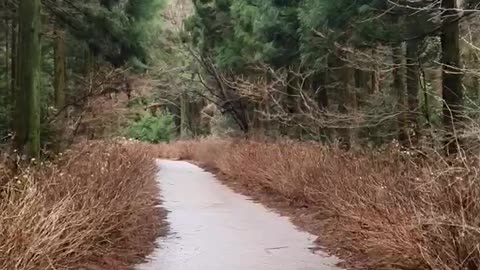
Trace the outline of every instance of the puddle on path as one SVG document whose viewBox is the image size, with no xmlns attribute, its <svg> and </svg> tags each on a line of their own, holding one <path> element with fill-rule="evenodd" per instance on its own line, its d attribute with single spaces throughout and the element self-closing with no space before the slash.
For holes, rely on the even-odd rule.
<svg viewBox="0 0 480 270">
<path fill-rule="evenodd" d="M 335 265 L 339 260 L 320 251 L 312 253 L 315 237 L 310 234 L 299 231 L 287 218 L 270 211 L 260 204 L 253 202 L 247 197 L 236 193 L 220 183 L 214 176 L 191 164 L 180 161 L 162 161 L 158 162 L 160 169 L 158 180 L 162 190 L 163 206 L 169 211 L 168 218 L 171 235 L 167 237 L 159 239 L 159 247 L 150 257 L 148 263 L 137 266 L 137 270 L 339 270 Z"/>
</svg>

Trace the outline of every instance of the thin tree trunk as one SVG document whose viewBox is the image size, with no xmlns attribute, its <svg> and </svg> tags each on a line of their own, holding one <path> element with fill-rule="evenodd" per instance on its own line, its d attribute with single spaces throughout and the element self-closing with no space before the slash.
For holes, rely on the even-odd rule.
<svg viewBox="0 0 480 270">
<path fill-rule="evenodd" d="M 67 114 L 64 108 L 65 107 L 66 85 L 66 55 L 65 32 L 56 25 L 55 33 L 54 54 L 54 88 L 55 108 L 58 110 L 62 110 L 58 116 L 57 135 L 58 138 L 55 146 L 58 151 L 62 150 L 65 140 L 65 123 Z"/>
<path fill-rule="evenodd" d="M 5 24 L 5 68 L 6 88 L 5 87 L 7 94 L 11 86 L 10 85 L 11 81 L 10 80 L 9 62 L 10 56 L 10 46 L 9 42 L 10 42 L 9 38 L 10 34 L 9 20 L 9 16 L 7 15 L 4 22 Z M 8 10 L 8 5 L 6 1 L 4 1 L 3 9 Z M 10 95 L 9 94 L 5 95 L 5 96 L 9 97 Z"/>
<path fill-rule="evenodd" d="M 327 72 L 320 72 L 313 77 L 312 86 L 312 90 L 316 98 L 317 105 L 319 110 L 322 115 L 328 110 L 329 103 L 327 85 Z M 322 141 L 329 141 L 330 135 L 329 128 L 324 125 L 320 125 L 320 134 Z"/>
<path fill-rule="evenodd" d="M 480 101 L 480 77 L 477 75 L 473 75 L 473 84 L 472 86 L 475 92 L 475 101 L 478 102 Z M 474 66 L 480 66 L 480 60 L 479 56 L 477 52 L 474 52 L 473 55 L 473 62 Z"/>
<path fill-rule="evenodd" d="M 347 150 L 351 148 L 352 144 L 355 140 L 355 136 L 357 120 L 355 114 L 357 110 L 357 99 L 355 89 L 355 76 L 354 69 L 348 65 L 348 63 L 342 58 L 347 56 L 341 51 L 339 51 L 339 55 L 338 62 L 340 70 L 342 85 L 340 93 L 340 97 L 339 112 L 349 119 L 348 121 L 342 121 L 342 125 L 346 125 L 344 127 L 340 128 L 339 133 L 340 138 L 340 143 L 343 148 Z"/>
<path fill-rule="evenodd" d="M 380 92 L 380 85 L 379 72 L 376 68 L 371 74 L 371 83 L 372 85 L 370 89 L 371 90 L 369 94 L 371 94 L 372 95 L 377 93 Z"/>
<path fill-rule="evenodd" d="M 54 49 L 54 58 L 55 74 L 54 79 L 55 101 L 55 106 L 58 110 L 62 109 L 65 105 L 65 100 L 66 78 L 66 56 L 65 33 L 63 30 L 57 29 L 56 32 L 55 42 Z M 64 118 L 65 114 L 61 114 L 60 117 Z"/>
<path fill-rule="evenodd" d="M 16 125 L 16 146 L 22 153 L 26 153 L 29 157 L 38 158 L 40 154 L 40 66 L 41 59 L 40 32 L 41 23 L 40 0 L 20 0 L 18 20 L 19 18 L 19 29 L 18 56 L 18 72 L 17 77 L 18 84 L 16 104 L 15 110 L 16 114 L 15 122 L 19 124 Z"/>
<path fill-rule="evenodd" d="M 372 92 L 369 85 L 368 86 L 368 82 L 371 77 L 371 75 L 369 71 L 362 70 L 358 69 L 355 69 L 355 87 L 359 90 L 365 90 L 365 93 L 369 93 L 370 94 Z"/>
<path fill-rule="evenodd" d="M 265 129 L 263 120 L 261 119 L 262 115 L 261 113 L 264 108 L 262 103 L 252 102 L 252 103 L 249 107 L 253 108 L 250 111 L 249 115 L 249 119 L 252 127 L 250 131 L 249 137 L 259 139 L 263 138 Z"/>
<path fill-rule="evenodd" d="M 288 70 L 287 73 L 287 83 L 285 91 L 286 95 L 285 105 L 287 114 L 288 121 L 284 127 L 286 135 L 292 138 L 298 137 L 300 134 L 300 130 L 297 126 L 295 122 L 296 116 L 298 112 L 298 91 L 300 91 L 299 87 L 298 78 L 294 71 Z M 291 68 L 295 69 L 295 66 Z"/>
<path fill-rule="evenodd" d="M 422 83 L 422 87 L 424 102 L 423 107 L 424 105 L 424 115 L 428 125 L 430 126 L 431 125 L 430 106 L 430 99 L 427 86 L 426 76 L 425 72 L 423 68 L 421 68 Z"/>
<path fill-rule="evenodd" d="M 15 16 L 12 19 L 12 29 L 10 37 L 11 49 L 10 70 L 10 92 L 11 90 L 10 96 L 14 99 L 16 91 L 16 83 L 17 65 L 17 61 L 16 57 L 18 53 L 17 50 L 17 44 L 18 32 L 16 10 L 14 12 Z"/>
<path fill-rule="evenodd" d="M 408 143 L 407 139 L 406 124 L 406 117 L 405 113 L 407 108 L 406 103 L 405 93 L 404 72 L 403 68 L 404 64 L 404 54 L 403 49 L 401 44 L 396 45 L 398 46 L 394 46 L 392 52 L 393 62 L 394 66 L 393 71 L 393 88 L 395 92 L 396 102 L 396 112 L 398 113 L 397 120 L 397 134 L 400 144 L 404 146 Z"/>
<path fill-rule="evenodd" d="M 459 35 L 459 22 L 457 17 L 456 4 L 456 0 L 442 0 L 442 8 L 444 9 L 443 18 L 444 18 L 441 38 L 442 56 L 441 61 L 443 70 L 442 71 L 443 78 L 442 83 L 442 93 L 444 102 L 443 111 L 443 122 L 446 133 L 445 144 L 447 154 L 451 154 L 456 153 L 461 145 L 461 143 L 457 135 L 462 120 L 463 102 L 462 80 L 460 54 Z"/>
<path fill-rule="evenodd" d="M 408 133 L 407 131 L 408 138 L 411 144 L 416 145 L 418 141 L 420 135 L 420 131 L 418 119 L 418 112 L 419 104 L 418 97 L 420 81 L 420 73 L 418 59 L 418 52 L 419 42 L 416 40 L 412 40 L 407 42 L 407 73 L 406 77 L 407 89 L 407 100 L 408 106 L 407 125 Z"/>
<path fill-rule="evenodd" d="M 181 139 L 187 139 L 189 135 L 188 132 L 189 131 L 188 126 L 188 116 L 189 118 L 188 111 L 188 107 L 189 101 L 188 92 L 187 94 L 185 90 L 181 93 L 180 100 L 180 108 L 181 112 L 180 114 L 181 118 L 180 123 L 180 135 Z"/>
<path fill-rule="evenodd" d="M 373 60 L 372 66 L 372 70 L 370 72 L 370 86 L 368 94 L 372 95 L 377 93 L 380 92 L 380 85 L 379 70 L 378 63 L 375 57 L 376 57 L 376 50 L 372 48 L 371 52 Z"/>
<path fill-rule="evenodd" d="M 10 84 L 9 95 L 11 104 L 15 104 L 16 96 L 16 89 L 17 82 L 16 78 L 17 70 L 17 63 L 16 56 L 18 52 L 17 51 L 18 26 L 17 25 L 17 10 L 15 7 L 12 11 L 11 31 L 10 38 L 10 45 L 11 43 L 10 49 L 11 53 L 10 54 Z M 14 131 L 15 129 L 15 110 L 13 106 L 9 113 L 11 114 L 11 119 L 9 125 L 10 129 Z M 15 141 L 14 146 L 15 148 Z"/>
<path fill-rule="evenodd" d="M 84 69 L 84 75 L 87 80 L 88 80 L 88 84 L 92 83 L 93 77 L 95 70 L 95 58 L 93 52 L 88 47 L 86 51 L 85 50 Z"/>
</svg>

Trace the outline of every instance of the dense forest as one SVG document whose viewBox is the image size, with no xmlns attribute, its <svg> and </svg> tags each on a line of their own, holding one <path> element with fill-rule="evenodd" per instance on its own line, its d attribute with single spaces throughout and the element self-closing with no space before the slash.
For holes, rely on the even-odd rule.
<svg viewBox="0 0 480 270">
<path fill-rule="evenodd" d="M 1 91 L 0 135 L 3 143 L 11 142 L 15 150 L 33 157 L 39 157 L 42 149 L 46 151 L 56 149 L 73 138 L 76 134 L 87 133 L 84 116 L 89 112 L 91 116 L 101 112 L 94 112 L 94 107 L 100 108 L 98 98 L 123 93 L 129 97 L 132 91 L 131 79 L 127 73 L 128 70 L 144 71 L 147 63 L 150 59 L 148 48 L 159 30 L 156 26 L 160 20 L 157 16 L 164 3 L 160 1 L 89 1 L 80 3 L 71 1 L 14 1 L 2 0 L 1 25 L 2 54 Z M 96 97 L 97 105 L 92 105 Z M 108 113 L 109 109 L 104 108 L 104 112 Z"/>
<path fill-rule="evenodd" d="M 311 0 L 281 1 L 228 0 L 208 1 L 177 1 L 171 5 L 159 0 L 142 1 L 89 1 L 82 3 L 67 1 L 4 1 L 1 15 L 2 29 L 0 138 L 4 144 L 35 157 L 43 150 L 59 149 L 79 136 L 90 138 L 125 136 L 152 142 L 167 141 L 176 137 L 187 138 L 212 134 L 253 137 L 286 138 L 337 143 L 345 148 L 383 145 L 396 141 L 404 147 L 442 149 L 449 153 L 474 149 L 480 87 L 478 75 L 477 5 L 476 1 L 380 1 L 376 0 L 348 1 Z"/>
<path fill-rule="evenodd" d="M 445 148 L 449 153 L 456 152 L 463 141 L 469 140 L 474 123 L 478 96 L 478 80 L 475 73 L 477 55 L 475 1 L 461 2 L 451 1 L 244 1 L 194 1 L 196 14 L 187 20 L 186 28 L 195 47 L 206 78 L 204 82 L 211 95 L 220 100 L 220 107 L 232 117 L 243 132 L 248 133 L 263 130 L 268 133 L 274 130 L 280 135 L 296 138 L 338 142 L 343 146 L 381 144 L 397 139 L 402 146 L 415 147 L 420 143 Z"/>
<path fill-rule="evenodd" d="M 21 270 L 56 269 L 131 269 L 153 250 L 156 237 L 164 236 L 168 228 L 164 208 L 159 206 L 158 158 L 196 161 L 206 169 L 216 173 L 220 182 L 290 217 L 298 227 L 313 234 L 330 253 L 340 256 L 348 269 L 480 269 L 480 188 L 478 181 L 480 138 L 480 0 L 36 0 L 0 0 L 0 268 Z"/>
</svg>

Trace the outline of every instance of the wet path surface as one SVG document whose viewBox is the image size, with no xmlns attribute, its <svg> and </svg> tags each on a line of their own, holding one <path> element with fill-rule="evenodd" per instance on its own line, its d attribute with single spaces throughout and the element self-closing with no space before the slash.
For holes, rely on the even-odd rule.
<svg viewBox="0 0 480 270">
<path fill-rule="evenodd" d="M 260 204 L 252 202 L 245 196 L 235 193 L 223 185 L 210 174 L 195 166 L 186 162 L 176 161 L 159 161 L 160 170 L 158 180 L 162 190 L 163 205 L 169 212 L 168 217 L 171 233 L 168 237 L 159 240 L 159 248 L 152 254 L 148 263 L 138 266 L 137 270 L 330 270 L 337 269 L 334 265 L 338 260 L 318 251 L 314 254 L 309 248 L 314 247 L 315 237 L 307 233 L 298 231 L 288 219 L 268 210 Z"/>
</svg>

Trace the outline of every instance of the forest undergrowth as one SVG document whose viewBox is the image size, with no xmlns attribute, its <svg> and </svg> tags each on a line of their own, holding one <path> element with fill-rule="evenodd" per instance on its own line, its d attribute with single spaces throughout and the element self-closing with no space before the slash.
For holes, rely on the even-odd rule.
<svg viewBox="0 0 480 270">
<path fill-rule="evenodd" d="M 480 239 L 480 189 L 476 158 L 447 160 L 433 153 L 420 157 L 393 147 L 387 150 L 352 153 L 311 143 L 287 142 L 266 143 L 262 142 L 206 139 L 197 141 L 184 141 L 169 145 L 159 145 L 155 151 L 156 157 L 192 160 L 215 172 L 225 184 L 291 217 L 297 225 L 319 236 L 318 243 L 344 260 L 345 267 L 358 269 L 478 269 L 480 265 L 479 243 Z"/>
<path fill-rule="evenodd" d="M 0 188 L 0 269 L 34 270 L 43 269 L 84 269 L 88 270 L 109 269 L 130 269 L 133 264 L 139 262 L 153 250 L 155 238 L 164 233 L 166 229 L 163 219 L 164 213 L 158 206 L 158 188 L 155 182 L 156 165 L 147 152 L 138 151 L 133 145 L 117 142 L 95 142 L 78 144 L 60 156 L 55 161 L 19 168 L 15 174 L 6 166 L 7 162 L 0 163 Z"/>
</svg>

